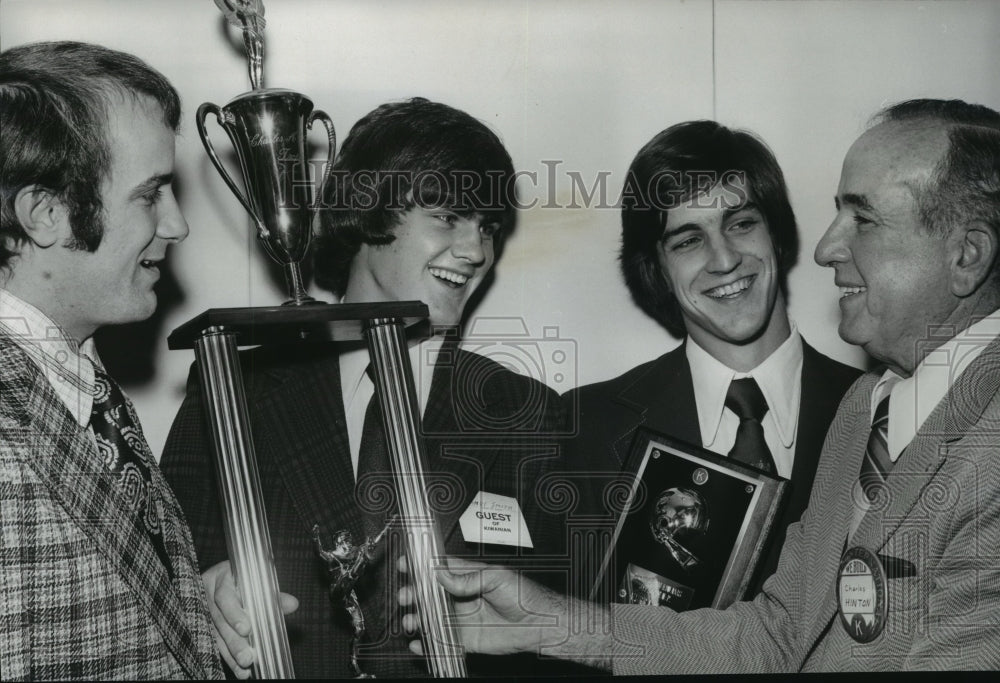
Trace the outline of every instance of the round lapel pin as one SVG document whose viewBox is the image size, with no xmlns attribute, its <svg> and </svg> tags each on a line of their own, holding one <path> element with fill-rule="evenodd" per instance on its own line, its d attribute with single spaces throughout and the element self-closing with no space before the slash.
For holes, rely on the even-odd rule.
<svg viewBox="0 0 1000 683">
<path fill-rule="evenodd" d="M 841 559 L 838 575 L 838 611 L 842 625 L 850 637 L 860 643 L 867 643 L 875 639 L 884 630 L 888 611 L 888 600 L 886 576 L 881 562 L 874 553 L 864 547 L 852 547 L 845 551 Z"/>
</svg>

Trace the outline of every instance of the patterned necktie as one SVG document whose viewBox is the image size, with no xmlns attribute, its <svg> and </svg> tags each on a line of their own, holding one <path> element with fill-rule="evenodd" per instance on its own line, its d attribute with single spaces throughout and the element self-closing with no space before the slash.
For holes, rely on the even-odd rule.
<svg viewBox="0 0 1000 683">
<path fill-rule="evenodd" d="M 887 478 L 894 464 L 890 457 L 887 443 L 889 416 L 889 395 L 885 395 L 876 408 L 859 476 L 859 482 L 867 500 L 873 504 L 881 498 L 884 492 Z"/>
<path fill-rule="evenodd" d="M 150 469 L 153 457 L 144 437 L 132 404 L 124 395 L 116 382 L 105 372 L 95 365 L 95 379 L 90 427 L 94 433 L 99 452 L 107 469 L 118 476 L 120 493 L 135 516 L 135 522 L 148 536 L 156 553 L 160 557 L 172 581 L 173 571 L 164 543 L 159 510 L 152 491 Z"/>
<path fill-rule="evenodd" d="M 726 397 L 725 404 L 740 420 L 734 445 L 728 454 L 731 458 L 770 473 L 776 472 L 776 466 L 765 440 L 761 420 L 768 411 L 767 402 L 754 378 L 745 378 L 731 381 Z"/>
</svg>

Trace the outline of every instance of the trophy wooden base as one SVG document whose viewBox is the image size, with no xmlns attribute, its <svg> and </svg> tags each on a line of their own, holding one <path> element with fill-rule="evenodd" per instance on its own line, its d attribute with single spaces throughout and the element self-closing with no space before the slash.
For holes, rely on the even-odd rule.
<svg viewBox="0 0 1000 683">
<path fill-rule="evenodd" d="M 277 306 L 210 309 L 178 327 L 168 336 L 168 348 L 174 350 L 194 348 L 196 340 L 209 328 L 220 327 L 235 335 L 236 346 L 268 345 L 308 341 L 355 341 L 363 339 L 364 321 L 379 318 L 398 319 L 403 326 L 408 327 L 428 317 L 427 305 L 419 301 L 346 304 L 313 304 L 302 306 Z"/>
</svg>

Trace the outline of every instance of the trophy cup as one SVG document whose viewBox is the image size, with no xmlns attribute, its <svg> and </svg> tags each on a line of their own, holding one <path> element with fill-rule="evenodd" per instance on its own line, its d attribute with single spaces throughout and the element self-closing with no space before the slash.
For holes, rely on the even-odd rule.
<svg viewBox="0 0 1000 683">
<path fill-rule="evenodd" d="M 284 268 L 290 298 L 283 306 L 211 309 L 175 329 L 168 338 L 169 349 L 194 349 L 208 422 L 212 431 L 217 480 L 223 509 L 228 555 L 251 624 L 251 640 L 259 658 L 253 669 L 258 678 L 290 678 L 294 676 L 252 439 L 238 348 L 245 345 L 340 342 L 366 339 L 402 523 L 406 530 L 406 549 L 432 676 L 465 677 L 465 657 L 451 618 L 452 599 L 433 578 L 434 569 L 444 563 L 443 544 L 433 518 L 424 479 L 426 456 L 418 431 L 420 420 L 404 327 L 428 318 L 427 305 L 414 301 L 330 305 L 316 302 L 305 293 L 300 264 L 307 252 L 313 223 L 326 179 L 330 177 L 336 145 L 333 123 L 302 94 L 286 90 L 262 88 L 264 8 L 261 0 L 214 0 L 229 22 L 242 30 L 252 89 L 222 107 L 206 102 L 197 111 L 198 132 L 213 164 L 256 224 L 257 235 L 268 254 Z M 204 120 L 213 113 L 232 141 L 241 168 L 245 195 L 224 167 L 209 140 Z M 316 192 L 305 159 L 307 133 L 316 119 L 326 127 L 329 146 L 326 165 Z"/>
<path fill-rule="evenodd" d="M 268 254 L 283 267 L 291 299 L 286 304 L 299 305 L 316 301 L 305 292 L 300 265 L 308 249 L 316 208 L 313 196 L 320 198 L 332 168 L 336 145 L 336 130 L 325 112 L 313 109 L 311 100 L 298 92 L 262 88 L 264 8 L 261 0 L 214 0 L 229 22 L 242 30 L 248 53 L 252 91 L 239 95 L 223 107 L 204 102 L 198 109 L 196 119 L 198 132 L 209 157 L 224 180 L 254 221 L 258 238 Z M 228 135 L 237 154 L 248 196 L 243 194 L 219 159 L 209 138 L 205 123 L 211 112 Z M 328 137 L 328 153 L 323 177 L 315 194 L 305 161 L 306 133 L 317 119 L 325 126 Z"/>
</svg>

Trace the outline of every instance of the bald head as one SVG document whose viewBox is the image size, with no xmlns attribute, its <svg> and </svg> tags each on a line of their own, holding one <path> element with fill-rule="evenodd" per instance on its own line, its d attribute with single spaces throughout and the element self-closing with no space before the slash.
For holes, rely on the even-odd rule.
<svg viewBox="0 0 1000 683">
<path fill-rule="evenodd" d="M 873 125 L 860 140 L 885 144 L 884 153 L 897 154 L 896 161 L 912 163 L 912 168 L 923 168 L 927 159 L 919 154 L 937 154 L 940 135 L 946 139 L 944 152 L 937 156 L 928 178 L 914 177 L 911 188 L 918 203 L 922 224 L 930 231 L 942 235 L 948 234 L 954 226 L 976 221 L 986 222 L 995 232 L 1000 232 L 1000 113 L 985 106 L 957 100 L 918 99 L 906 101 L 888 107 L 873 117 Z"/>
<path fill-rule="evenodd" d="M 879 187 L 881 191 L 895 194 L 906 193 L 915 201 L 933 184 L 936 170 L 949 148 L 948 134 L 942 126 L 923 122 L 890 122 L 879 124 L 865 132 L 851 147 L 845 159 L 842 170 L 842 176 L 862 176 L 867 187 Z M 838 197 L 840 202 L 870 210 L 875 203 L 873 197 L 856 192 L 848 186 Z"/>
</svg>

